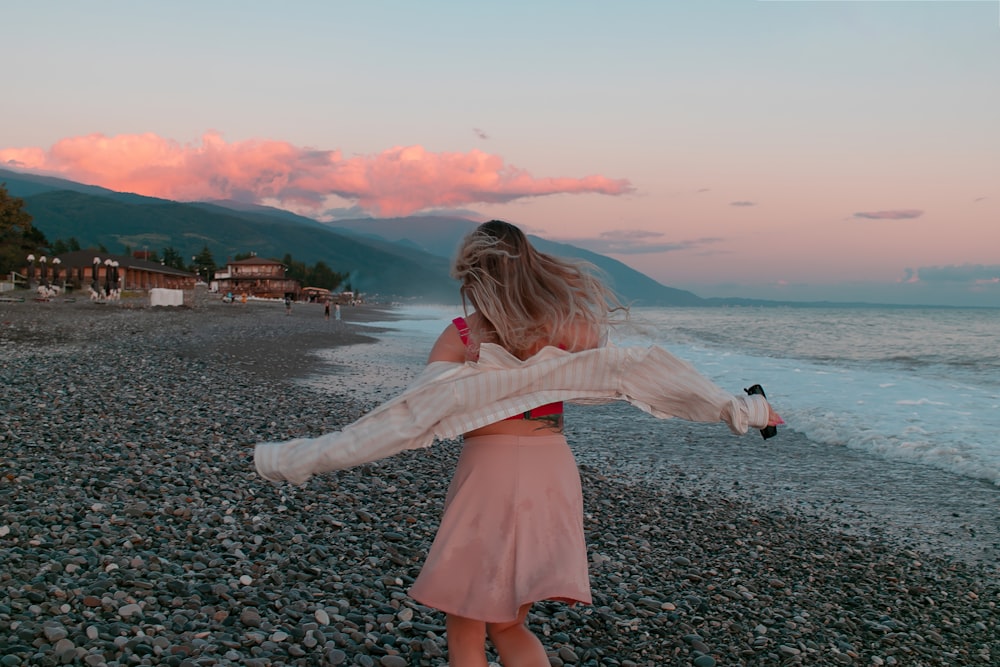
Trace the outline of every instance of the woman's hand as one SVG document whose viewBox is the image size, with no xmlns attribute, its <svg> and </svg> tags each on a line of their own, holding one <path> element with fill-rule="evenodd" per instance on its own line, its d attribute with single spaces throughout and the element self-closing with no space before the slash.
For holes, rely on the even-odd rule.
<svg viewBox="0 0 1000 667">
<path fill-rule="evenodd" d="M 768 402 L 768 420 L 767 425 L 770 426 L 784 425 L 785 421 L 774 410 L 772 406 Z"/>
</svg>

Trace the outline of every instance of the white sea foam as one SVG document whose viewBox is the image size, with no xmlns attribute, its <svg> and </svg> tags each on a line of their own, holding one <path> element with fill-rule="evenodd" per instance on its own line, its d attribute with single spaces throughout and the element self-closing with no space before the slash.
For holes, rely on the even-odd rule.
<svg viewBox="0 0 1000 667">
<path fill-rule="evenodd" d="M 761 322 L 761 309 L 649 309 L 641 312 L 642 320 L 660 324 L 644 329 L 655 333 L 633 336 L 628 342 L 656 342 L 691 362 L 719 384 L 732 391 L 760 382 L 790 427 L 818 443 L 867 451 L 887 460 L 920 463 L 1000 485 L 1000 385 L 996 365 L 1000 352 L 1000 312 L 949 310 L 791 309 L 775 309 Z M 906 332 L 920 331 L 920 335 L 888 336 L 883 318 Z M 957 332 L 971 332 L 964 347 Z M 788 330 L 806 341 L 787 338 Z"/>
</svg>

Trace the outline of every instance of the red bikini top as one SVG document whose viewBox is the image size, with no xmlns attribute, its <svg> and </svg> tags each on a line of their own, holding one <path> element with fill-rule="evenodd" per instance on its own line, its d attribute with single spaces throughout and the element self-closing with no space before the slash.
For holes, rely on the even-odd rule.
<svg viewBox="0 0 1000 667">
<path fill-rule="evenodd" d="M 563 413 L 563 402 L 556 402 L 537 407 L 518 415 L 507 418 L 509 420 L 529 419 L 546 416 L 559 415 Z M 470 342 L 469 338 L 470 330 L 466 321 L 461 317 L 457 317 L 453 321 L 459 333 L 461 340 L 468 350 L 470 346 Z"/>
</svg>

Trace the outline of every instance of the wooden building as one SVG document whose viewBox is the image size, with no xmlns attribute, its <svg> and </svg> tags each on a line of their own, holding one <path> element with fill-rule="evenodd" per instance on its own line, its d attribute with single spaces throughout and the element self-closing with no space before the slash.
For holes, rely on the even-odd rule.
<svg viewBox="0 0 1000 667">
<path fill-rule="evenodd" d="M 324 303 L 331 299 L 331 293 L 329 289 L 308 286 L 306 287 L 302 287 L 300 294 L 301 299 L 306 301 L 313 302 Z"/>
<path fill-rule="evenodd" d="M 45 283 L 76 290 L 94 288 L 98 292 L 113 289 L 131 291 L 147 291 L 152 288 L 193 289 L 197 279 L 196 274 L 176 269 L 154 262 L 125 255 L 117 255 L 87 249 L 45 258 L 44 263 L 39 256 L 25 268 L 25 274 L 34 285 Z"/>
<path fill-rule="evenodd" d="M 282 298 L 289 296 L 294 300 L 298 300 L 301 291 L 300 282 L 285 277 L 286 268 L 281 262 L 255 257 L 251 257 L 243 260 L 228 262 L 225 270 L 215 272 L 214 281 L 217 291 L 221 293 L 231 293 L 236 296 L 244 295 L 261 298 Z"/>
</svg>

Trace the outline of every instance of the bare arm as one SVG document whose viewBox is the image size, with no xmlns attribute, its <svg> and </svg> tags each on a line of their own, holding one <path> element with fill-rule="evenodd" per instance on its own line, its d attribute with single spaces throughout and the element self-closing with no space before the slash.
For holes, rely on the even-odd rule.
<svg viewBox="0 0 1000 667">
<path fill-rule="evenodd" d="M 466 362 L 466 349 L 454 324 L 449 324 L 449 326 L 440 334 L 429 355 L 428 363 L 432 363 L 438 361 L 444 361 L 462 363 Z"/>
</svg>

